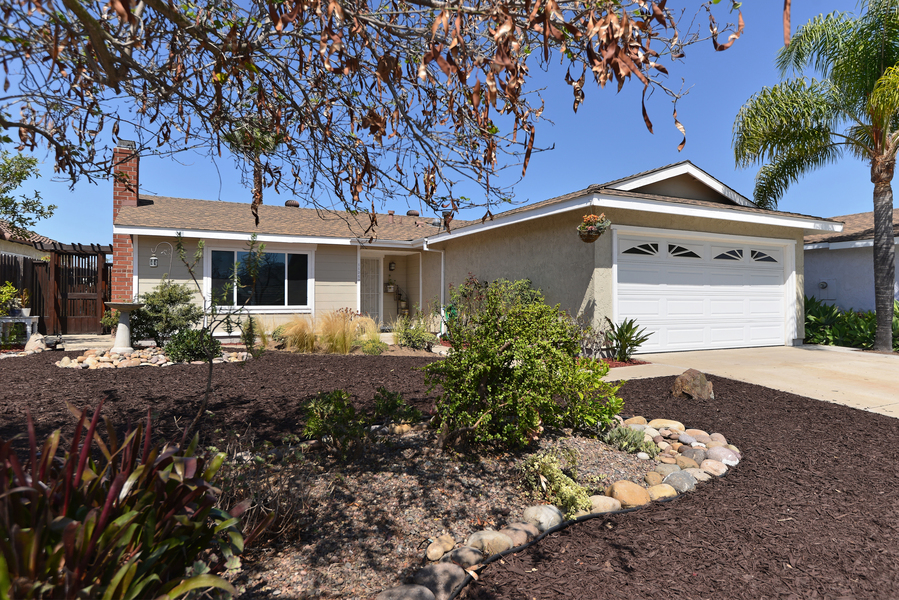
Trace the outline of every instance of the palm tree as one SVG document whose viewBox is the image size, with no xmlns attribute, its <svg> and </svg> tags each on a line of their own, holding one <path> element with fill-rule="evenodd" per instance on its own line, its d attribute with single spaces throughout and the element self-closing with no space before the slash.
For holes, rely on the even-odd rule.
<svg viewBox="0 0 899 600">
<path fill-rule="evenodd" d="M 790 44 L 778 52 L 777 63 L 783 77 L 789 71 L 798 75 L 806 68 L 811 68 L 821 79 L 794 78 L 763 90 L 752 96 L 740 110 L 734 123 L 733 144 L 737 166 L 745 168 L 754 164 L 763 164 L 756 178 L 754 199 L 761 207 L 774 208 L 786 189 L 806 173 L 834 162 L 847 152 L 870 164 L 871 181 L 874 185 L 874 265 L 877 326 L 874 349 L 891 352 L 895 259 L 892 218 L 893 196 L 891 187 L 899 137 L 899 0 L 868 0 L 861 5 L 865 12 L 859 17 L 841 12 L 816 17 L 797 31 Z"/>
</svg>

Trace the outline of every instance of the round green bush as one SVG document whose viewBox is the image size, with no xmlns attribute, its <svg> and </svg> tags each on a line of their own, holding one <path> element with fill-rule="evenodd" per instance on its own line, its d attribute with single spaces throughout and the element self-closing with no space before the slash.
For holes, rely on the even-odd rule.
<svg viewBox="0 0 899 600">
<path fill-rule="evenodd" d="M 177 362 L 187 362 L 201 360 L 209 360 L 210 356 L 219 357 L 222 353 L 221 343 L 212 337 L 208 331 L 201 330 L 185 329 L 174 335 L 165 347 L 165 351 L 170 360 Z"/>
</svg>

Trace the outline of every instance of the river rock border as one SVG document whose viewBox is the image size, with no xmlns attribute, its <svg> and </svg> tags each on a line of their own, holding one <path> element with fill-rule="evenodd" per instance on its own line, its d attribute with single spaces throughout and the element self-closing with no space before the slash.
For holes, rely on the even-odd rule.
<svg viewBox="0 0 899 600">
<path fill-rule="evenodd" d="M 660 450 L 654 460 L 658 463 L 654 471 L 647 473 L 644 479 L 645 486 L 626 480 L 617 481 L 606 487 L 604 495 L 591 496 L 592 510 L 575 514 L 573 519 L 565 520 L 562 510 L 552 505 L 538 505 L 525 508 L 520 522 L 511 522 L 497 532 L 489 528 L 474 533 L 461 545 L 448 533 L 431 541 L 425 556 L 431 563 L 414 574 L 411 582 L 380 592 L 374 600 L 453 600 L 478 571 L 509 553 L 521 551 L 551 533 L 575 523 L 611 513 L 628 512 L 647 505 L 654 501 L 666 501 L 693 491 L 699 483 L 723 476 L 740 462 L 742 455 L 738 448 L 729 444 L 722 434 L 687 428 L 680 422 L 666 419 L 648 420 L 640 415 L 620 422 L 622 426 L 644 432 L 644 440 L 654 442 Z M 639 453 L 640 458 L 650 460 L 649 454 Z"/>
<path fill-rule="evenodd" d="M 153 367 L 164 367 L 176 364 L 187 364 L 189 363 L 176 363 L 170 360 L 162 348 L 148 347 L 121 354 L 111 352 L 111 350 L 95 349 L 87 350 L 75 358 L 65 357 L 55 363 L 60 368 L 85 369 L 123 368 L 148 366 Z M 242 362 L 247 360 L 252 356 L 244 351 L 226 352 L 220 357 L 213 359 L 214 364 L 229 362 Z M 205 364 L 207 361 L 194 361 L 189 364 Z"/>
</svg>

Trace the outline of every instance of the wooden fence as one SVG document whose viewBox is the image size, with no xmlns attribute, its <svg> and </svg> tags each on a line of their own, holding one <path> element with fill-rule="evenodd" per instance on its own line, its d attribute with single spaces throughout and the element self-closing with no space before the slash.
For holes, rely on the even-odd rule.
<svg viewBox="0 0 899 600">
<path fill-rule="evenodd" d="M 37 249 L 49 252 L 50 260 L 44 261 L 9 255 L 0 255 L 0 281 L 12 281 L 17 289 L 30 289 L 32 315 L 41 317 L 37 329 L 45 335 L 68 334 L 91 334 L 104 332 L 100 322 L 105 308 L 104 303 L 110 299 L 111 264 L 106 264 L 106 256 L 112 252 L 111 246 L 50 244 L 34 243 Z"/>
</svg>

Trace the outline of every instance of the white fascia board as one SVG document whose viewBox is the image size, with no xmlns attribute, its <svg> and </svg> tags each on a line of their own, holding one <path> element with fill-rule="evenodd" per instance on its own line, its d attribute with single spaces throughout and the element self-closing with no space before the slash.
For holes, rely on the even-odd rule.
<svg viewBox="0 0 899 600">
<path fill-rule="evenodd" d="M 712 177 L 694 165 L 690 164 L 683 164 L 653 173 L 643 175 L 611 187 L 611 189 L 618 189 L 624 191 L 629 191 L 681 175 L 689 174 L 713 190 L 742 206 L 757 207 L 757 205 L 745 197 L 739 194 L 718 180 Z"/>
<path fill-rule="evenodd" d="M 865 239 L 863 240 L 859 240 L 839 242 L 826 242 L 814 244 L 806 244 L 803 249 L 807 250 L 824 249 L 835 250 L 873 247 L 874 243 L 873 239 Z M 899 245 L 899 236 L 894 239 L 894 244 Z"/>
<path fill-rule="evenodd" d="M 623 198 L 598 194 L 593 201 L 594 205 L 603 208 L 615 208 L 672 215 L 732 221 L 757 224 L 788 227 L 819 231 L 842 231 L 843 224 L 809 217 L 767 214 L 738 211 L 728 208 L 697 206 L 647 199 Z"/>
<path fill-rule="evenodd" d="M 592 206 L 602 209 L 609 208 L 683 216 L 787 227 L 816 231 L 841 232 L 844 224 L 812 217 L 777 215 L 738 211 L 725 207 L 721 208 L 689 205 L 656 200 L 637 198 L 624 198 L 610 195 L 597 194 L 590 196 L 585 196 L 496 219 L 467 227 L 458 232 L 445 233 L 411 242 L 419 248 L 425 240 L 432 244 L 536 219 L 577 209 L 588 209 Z"/>
<path fill-rule="evenodd" d="M 413 242 L 401 240 L 377 240 L 370 244 L 355 238 L 342 238 L 318 236 L 300 236 L 273 234 L 257 234 L 257 241 L 261 243 L 315 244 L 348 246 L 357 245 L 372 247 L 405 248 L 413 248 Z M 183 230 L 134 226 L 114 226 L 113 234 L 145 235 L 167 237 L 174 237 L 179 233 L 185 238 L 192 238 L 210 240 L 248 241 L 252 234 L 241 232 L 207 231 L 199 230 Z"/>
</svg>

